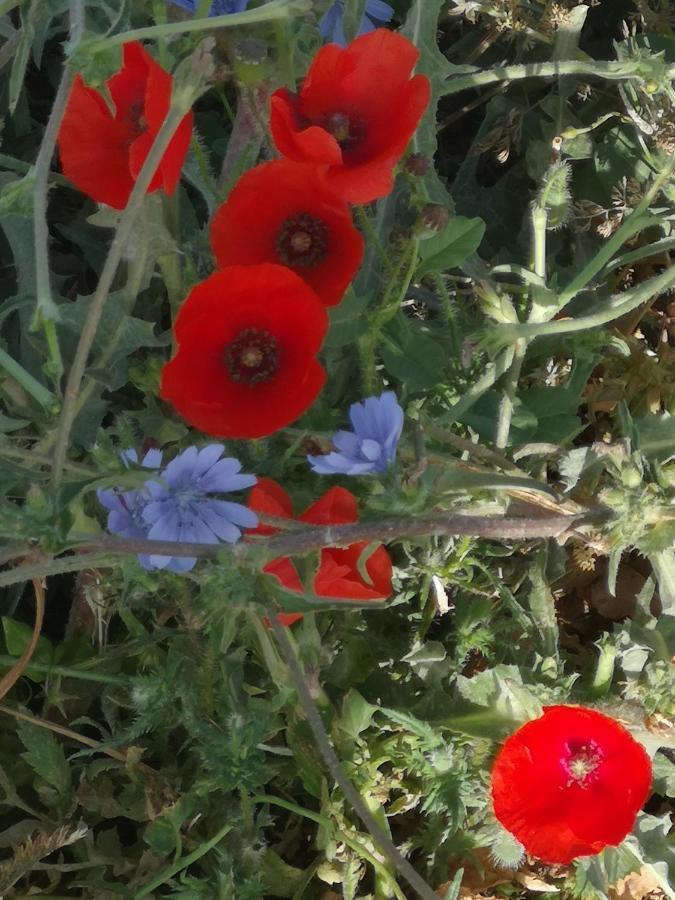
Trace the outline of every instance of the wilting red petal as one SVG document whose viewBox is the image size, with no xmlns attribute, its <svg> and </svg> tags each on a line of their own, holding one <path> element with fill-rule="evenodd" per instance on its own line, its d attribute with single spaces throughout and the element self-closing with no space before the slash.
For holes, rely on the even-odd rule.
<svg viewBox="0 0 675 900">
<path fill-rule="evenodd" d="M 379 546 L 368 557 L 365 568 L 369 578 L 365 579 L 359 570 L 359 562 L 363 553 L 369 546 L 367 542 L 357 542 L 345 548 L 325 548 L 321 550 L 319 565 L 314 581 L 314 592 L 317 596 L 338 600 L 383 600 L 390 596 L 392 591 L 392 567 L 390 558 L 384 547 Z M 350 524 L 359 520 L 356 498 L 344 488 L 334 486 L 299 516 L 297 520 L 318 525 Z M 275 515 L 279 509 L 282 515 L 290 514 L 290 500 L 284 489 L 270 479 L 259 479 L 258 484 L 252 489 L 249 499 L 249 507 L 257 512 Z M 293 562 L 287 556 L 272 561 L 265 566 L 264 572 L 274 576 L 288 590 L 302 592 L 303 586 Z M 261 533 L 266 526 L 259 526 L 248 533 Z"/>
<path fill-rule="evenodd" d="M 257 513 L 283 518 L 292 518 L 293 514 L 292 501 L 286 491 L 273 479 L 259 477 L 256 483 L 249 493 L 248 507 Z M 254 529 L 250 529 L 246 532 L 252 534 L 270 535 L 274 534 L 279 530 L 271 526 L 260 524 Z"/>
<path fill-rule="evenodd" d="M 68 100 L 58 136 L 58 146 L 64 174 L 81 190 L 97 201 L 119 209 L 126 206 L 135 181 L 169 109 L 172 87 L 172 77 L 154 61 L 139 42 L 129 42 L 123 46 L 123 67 L 107 81 L 106 87 L 113 105 L 112 111 L 99 93 L 85 86 L 80 76 L 76 78 Z M 192 130 L 192 113 L 188 113 L 182 120 L 151 181 L 149 192 L 162 188 L 170 195 L 175 189 L 188 147 Z"/>
<path fill-rule="evenodd" d="M 546 862 L 567 864 L 577 857 L 600 852 L 604 847 L 617 845 L 631 830 L 638 812 L 648 797 L 651 781 L 651 765 L 645 750 L 618 722 L 591 709 L 572 706 L 546 707 L 542 716 L 525 724 L 506 740 L 495 761 L 492 772 L 492 797 L 495 814 L 504 827 L 520 841 L 528 852 Z"/>
<path fill-rule="evenodd" d="M 413 44 L 402 36 L 384 29 L 360 36 L 344 49 L 330 43 L 317 53 L 297 97 L 284 90 L 275 92 L 271 105 L 271 130 L 277 149 L 289 158 L 327 166 L 331 184 L 349 202 L 365 204 L 391 191 L 393 169 L 403 153 L 430 99 L 430 84 L 424 75 L 410 77 L 419 55 Z"/>
<path fill-rule="evenodd" d="M 359 267 L 363 254 L 363 239 L 353 224 L 351 214 L 345 202 L 331 187 L 316 167 L 284 160 L 277 160 L 256 167 L 241 177 L 226 201 L 215 214 L 211 227 L 211 242 L 218 266 L 271 262 L 288 266 L 312 287 L 327 306 L 338 304 Z M 292 237 L 304 239 L 309 243 L 294 258 L 289 243 Z"/>
<path fill-rule="evenodd" d="M 82 191 L 97 201 L 119 209 L 125 206 L 133 186 L 133 179 L 129 170 L 128 149 L 133 133 L 130 127 L 114 119 L 101 96 L 95 91 L 85 86 L 81 78 L 77 74 L 68 98 L 58 138 L 59 154 L 64 175 Z"/>
<path fill-rule="evenodd" d="M 312 504 L 297 518 L 301 521 L 320 525 L 347 524 L 358 522 L 358 510 L 356 498 L 346 489 L 336 486 L 331 488 L 320 498 Z"/>
<path fill-rule="evenodd" d="M 219 271 L 195 286 L 181 307 L 174 329 L 178 345 L 178 354 L 163 368 L 160 395 L 172 404 L 190 424 L 212 435 L 234 438 L 254 438 L 270 434 L 298 418 L 312 403 L 324 384 L 326 374 L 315 359 L 328 325 L 325 309 L 314 292 L 296 274 L 281 266 L 264 264 L 256 266 L 235 266 Z M 255 369 L 241 369 L 242 378 L 235 377 L 227 361 L 236 347 L 238 353 L 250 334 L 264 337 L 267 356 L 261 363 L 267 367 L 260 381 L 249 380 L 248 375 L 258 377 Z"/>
</svg>

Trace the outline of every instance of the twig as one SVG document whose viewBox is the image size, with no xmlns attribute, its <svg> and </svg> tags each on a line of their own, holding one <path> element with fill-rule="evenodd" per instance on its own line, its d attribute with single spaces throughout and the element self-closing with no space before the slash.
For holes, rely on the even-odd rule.
<svg viewBox="0 0 675 900">
<path fill-rule="evenodd" d="M 599 521 L 609 515 L 605 509 L 586 510 L 582 515 L 555 515 L 544 517 L 515 517 L 439 514 L 416 517 L 396 518 L 338 526 L 314 526 L 279 536 L 234 544 L 209 544 L 123 539 L 106 536 L 97 541 L 76 546 L 77 555 L 58 558 L 49 563 L 16 567 L 0 574 L 0 587 L 35 578 L 92 568 L 104 568 L 119 565 L 115 557 L 142 554 L 214 559 L 229 553 L 236 563 L 242 564 L 249 558 L 256 567 L 262 564 L 261 554 L 267 559 L 302 554 L 326 547 L 344 546 L 363 541 L 385 543 L 403 538 L 426 537 L 437 534 L 454 535 L 468 535 L 490 539 L 514 540 L 556 537 L 589 521 Z"/>
<path fill-rule="evenodd" d="M 346 799 L 367 829 L 381 853 L 385 855 L 422 900 L 439 900 L 434 891 L 404 857 L 379 825 L 350 780 L 331 745 L 319 713 L 287 635 L 277 618 L 277 610 L 272 602 L 268 600 L 266 604 L 269 620 L 282 653 L 287 663 L 295 688 L 320 752 L 331 775 L 342 791 Z"/>
</svg>

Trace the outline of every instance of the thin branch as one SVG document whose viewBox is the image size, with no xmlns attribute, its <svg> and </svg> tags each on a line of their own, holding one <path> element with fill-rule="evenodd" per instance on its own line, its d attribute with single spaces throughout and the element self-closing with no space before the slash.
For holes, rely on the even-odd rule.
<svg viewBox="0 0 675 900">
<path fill-rule="evenodd" d="M 322 721 L 286 632 L 277 617 L 277 610 L 272 602 L 268 601 L 267 606 L 269 620 L 282 653 L 287 663 L 295 688 L 320 752 L 331 775 L 342 791 L 346 799 L 369 832 L 379 851 L 389 860 L 422 900 L 438 900 L 436 893 L 405 858 L 380 826 L 353 785 L 331 745 Z"/>
<path fill-rule="evenodd" d="M 120 220 L 95 292 L 91 300 L 65 388 L 64 401 L 59 421 L 53 456 L 52 483 L 58 485 L 63 472 L 70 434 L 77 411 L 79 393 L 87 362 L 109 292 L 151 180 L 175 132 L 186 112 L 182 104 L 177 104 L 174 99 L 133 187 L 129 200 Z"/>
<path fill-rule="evenodd" d="M 397 518 L 335 526 L 314 526 L 274 537 L 240 542 L 236 544 L 208 544 L 122 539 L 110 536 L 73 547 L 77 554 L 58 558 L 48 563 L 22 566 L 0 573 L 0 587 L 35 578 L 92 568 L 114 567 L 119 564 L 117 557 L 139 554 L 215 559 L 229 553 L 237 564 L 244 564 L 248 558 L 257 569 L 262 564 L 261 555 L 266 559 L 302 554 L 326 547 L 345 546 L 362 541 L 387 543 L 398 539 L 436 535 L 468 535 L 491 539 L 515 540 L 557 537 L 589 521 L 599 521 L 608 515 L 605 509 L 586 510 L 583 515 L 556 515 L 545 517 L 515 517 L 438 514 L 428 516 Z"/>
</svg>

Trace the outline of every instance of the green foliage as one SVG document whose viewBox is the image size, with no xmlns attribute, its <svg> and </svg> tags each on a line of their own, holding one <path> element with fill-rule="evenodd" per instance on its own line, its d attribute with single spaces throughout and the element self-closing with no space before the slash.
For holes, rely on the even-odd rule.
<svg viewBox="0 0 675 900">
<path fill-rule="evenodd" d="M 383 540 L 393 561 L 393 591 L 387 602 L 323 599 L 312 592 L 320 549 L 293 558 L 306 593 L 291 592 L 260 570 L 274 556 L 265 545 L 227 548 L 186 575 L 142 569 L 135 555 L 80 556 L 104 535 L 106 512 L 95 497 L 98 489 L 138 489 L 148 470 L 121 464 L 122 449 L 159 447 L 167 458 L 212 439 L 189 428 L 158 395 L 162 369 L 173 348 L 172 324 L 188 291 L 213 271 L 209 222 L 239 173 L 274 155 L 265 121 L 269 91 L 303 76 L 321 41 L 315 24 L 331 3 L 290 3 L 288 19 L 219 30 L 185 31 L 188 11 L 157 0 L 86 2 L 83 41 L 72 41 L 67 0 L 0 1 L 0 600 L 3 676 L 29 646 L 35 613 L 31 579 L 46 579 L 46 619 L 29 666 L 2 701 L 0 893 L 14 895 L 312 900 L 329 893 L 353 900 L 411 896 L 408 886 L 352 809 L 322 757 L 263 603 L 305 613 L 287 632 L 332 747 L 380 826 L 438 895 L 528 897 L 534 877 L 560 897 L 611 898 L 618 880 L 642 869 L 671 897 L 675 876 L 666 812 L 675 791 L 673 748 L 675 612 L 675 368 L 671 283 L 628 313 L 593 324 L 594 311 L 618 309 L 625 292 L 672 272 L 674 104 L 672 20 L 652 3 L 394 0 L 394 24 L 420 51 L 416 70 L 430 79 L 433 98 L 398 168 L 392 193 L 354 214 L 366 247 L 363 266 L 343 301 L 333 308 L 321 357 L 328 379 L 319 400 L 294 426 L 256 441 L 227 441 L 243 470 L 279 480 L 300 512 L 332 486 L 350 489 L 369 530 L 355 568 L 367 584 L 367 558 Z M 95 206 L 60 174 L 56 154 L 48 173 L 48 259 L 35 244 L 35 167 L 64 63 L 99 88 L 120 68 L 120 37 L 134 28 L 157 28 L 146 37 L 149 51 L 184 84 L 209 71 L 208 88 L 194 105 L 195 137 L 176 193 L 147 195 L 111 286 L 86 364 L 62 478 L 51 474 L 66 374 L 70 370 L 122 213 Z M 565 867 L 532 866 L 520 844 L 495 821 L 490 800 L 490 768 L 499 743 L 548 704 L 584 703 L 626 722 L 654 759 L 653 797 L 624 843 Z M 352 401 L 393 389 L 406 414 L 395 466 L 384 474 L 336 479 L 311 474 L 305 459 L 346 424 Z M 243 84 L 236 53 L 251 38 L 265 45 L 264 82 Z M 365 0 L 344 3 L 344 32 L 354 35 L 366 7 Z M 538 535 L 539 522 L 575 516 L 553 539 Z M 481 537 L 481 524 L 501 518 L 516 528 Z M 437 526 L 453 516 L 470 516 L 455 535 Z M 430 208 L 439 214 L 437 231 L 420 226 Z M 420 534 L 422 515 L 438 524 Z"/>
</svg>

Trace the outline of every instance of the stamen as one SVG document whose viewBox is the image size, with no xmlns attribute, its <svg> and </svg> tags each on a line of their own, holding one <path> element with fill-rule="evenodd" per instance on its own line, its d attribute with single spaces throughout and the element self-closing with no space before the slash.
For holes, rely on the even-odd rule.
<svg viewBox="0 0 675 900">
<path fill-rule="evenodd" d="M 359 117 L 343 112 L 335 112 L 328 115 L 324 121 L 324 126 L 335 138 L 342 150 L 348 152 L 354 150 L 363 141 L 365 134 L 365 128 L 363 123 Z"/>
<path fill-rule="evenodd" d="M 586 787 L 597 778 L 597 770 L 603 759 L 602 751 L 594 741 L 586 741 L 572 740 L 567 743 L 567 754 L 562 761 L 564 767 L 569 777 L 568 785 L 575 783 L 582 787 Z"/>
<path fill-rule="evenodd" d="M 242 331 L 234 341 L 225 348 L 225 361 L 233 381 L 253 385 L 267 381 L 272 378 L 278 369 L 280 356 L 279 344 L 276 338 L 266 330 L 253 328 L 249 328 Z"/>
<path fill-rule="evenodd" d="M 329 251 L 329 241 L 330 231 L 325 222 L 307 213 L 301 213 L 284 221 L 278 233 L 276 246 L 279 257 L 282 263 L 290 267 L 310 267 L 318 264 L 326 257 Z"/>
</svg>

